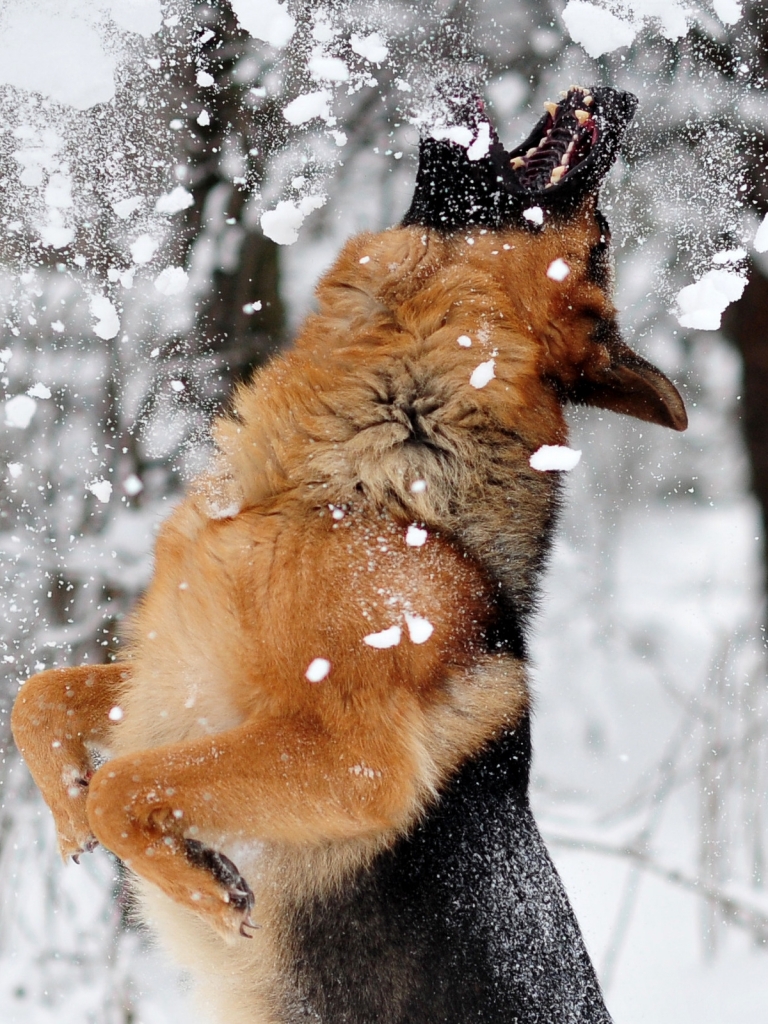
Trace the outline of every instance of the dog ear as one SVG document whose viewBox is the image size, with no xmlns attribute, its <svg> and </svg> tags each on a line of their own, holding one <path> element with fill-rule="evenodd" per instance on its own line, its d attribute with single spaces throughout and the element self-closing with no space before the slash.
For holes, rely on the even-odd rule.
<svg viewBox="0 0 768 1024">
<path fill-rule="evenodd" d="M 658 368 L 638 355 L 622 342 L 614 340 L 603 349 L 607 356 L 585 369 L 569 393 L 568 398 L 574 402 L 598 407 L 632 416 L 638 419 L 681 431 L 686 429 L 688 421 L 683 400 L 675 386 Z"/>
</svg>

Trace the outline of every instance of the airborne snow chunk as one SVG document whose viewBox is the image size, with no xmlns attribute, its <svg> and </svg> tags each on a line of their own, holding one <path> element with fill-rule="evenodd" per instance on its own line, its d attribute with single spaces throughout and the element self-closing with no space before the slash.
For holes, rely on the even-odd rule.
<svg viewBox="0 0 768 1024">
<path fill-rule="evenodd" d="M 110 340 L 118 334 L 120 327 L 120 320 L 116 308 L 106 296 L 92 296 L 90 303 L 90 313 L 98 320 L 92 329 L 97 336 L 104 340 Z"/>
<path fill-rule="evenodd" d="M 331 662 L 324 658 L 317 656 L 309 665 L 305 673 L 305 676 L 309 682 L 316 683 L 320 682 L 327 677 L 331 669 Z"/>
<path fill-rule="evenodd" d="M 193 195 L 186 189 L 183 186 L 179 185 L 169 193 L 164 194 L 159 197 L 156 202 L 155 207 L 155 212 L 166 214 L 173 214 L 181 211 L 193 205 L 194 201 Z"/>
<path fill-rule="evenodd" d="M 330 105 L 333 95 L 327 90 L 320 90 L 298 96 L 283 109 L 283 117 L 292 125 L 302 125 L 315 118 L 321 118 L 326 121 L 330 115 Z"/>
<path fill-rule="evenodd" d="M 573 41 L 582 46 L 590 57 L 596 58 L 604 54 L 632 44 L 638 29 L 633 22 L 618 17 L 609 10 L 581 0 L 569 0 L 561 15 L 567 30 Z"/>
<path fill-rule="evenodd" d="M 22 394 L 7 400 L 4 404 L 5 425 L 19 429 L 25 429 L 31 421 L 37 408 L 37 404 L 34 398 Z"/>
<path fill-rule="evenodd" d="M 544 218 L 543 210 L 538 206 L 533 206 L 523 211 L 523 217 L 530 222 L 539 226 L 543 224 Z"/>
<path fill-rule="evenodd" d="M 296 23 L 284 4 L 279 3 L 275 0 L 230 0 L 230 4 L 242 28 L 253 37 L 266 42 L 277 49 L 286 45 L 295 31 Z"/>
<path fill-rule="evenodd" d="M 561 258 L 557 258 L 549 264 L 547 271 L 547 277 L 557 282 L 561 282 L 565 280 L 570 273 L 570 268 L 567 262 Z"/>
<path fill-rule="evenodd" d="M 154 256 L 158 247 L 158 243 L 153 237 L 148 234 L 141 234 L 129 247 L 132 259 L 135 264 L 143 265 L 150 262 Z"/>
<path fill-rule="evenodd" d="M 166 267 L 158 276 L 154 282 L 155 289 L 165 296 L 171 296 L 179 294 L 186 289 L 188 281 L 188 274 L 182 267 Z"/>
<path fill-rule="evenodd" d="M 472 341 L 470 337 L 466 335 L 462 335 L 458 337 L 457 342 L 460 347 L 468 348 L 472 346 Z"/>
<path fill-rule="evenodd" d="M 467 156 L 470 161 L 478 161 L 485 158 L 489 151 L 491 143 L 491 138 L 490 125 L 486 122 L 481 122 L 479 126 L 477 136 L 467 150 Z"/>
<path fill-rule="evenodd" d="M 196 81 L 199 86 L 205 88 L 212 87 L 215 83 L 215 78 L 209 73 L 203 70 L 199 70 L 196 77 Z"/>
<path fill-rule="evenodd" d="M 112 491 L 112 483 L 106 480 L 97 478 L 93 480 L 87 485 L 86 489 L 92 493 L 100 502 L 105 504 L 109 502 Z"/>
<path fill-rule="evenodd" d="M 421 547 L 426 543 L 428 536 L 428 530 L 417 527 L 414 523 L 407 527 L 405 541 L 408 546 L 417 547 Z"/>
<path fill-rule="evenodd" d="M 720 328 L 722 314 L 729 304 L 738 300 L 746 287 L 747 279 L 741 274 L 730 270 L 714 269 L 709 271 L 697 282 L 681 289 L 677 295 L 678 319 L 683 327 L 698 330 L 716 330 Z"/>
<path fill-rule="evenodd" d="M 450 141 L 466 149 L 472 144 L 473 138 L 473 134 L 470 128 L 456 125 L 447 127 L 443 126 L 436 126 L 431 129 L 431 137 L 437 141 Z"/>
<path fill-rule="evenodd" d="M 122 486 L 124 491 L 129 497 L 133 497 L 137 495 L 142 491 L 144 486 L 140 478 L 135 474 L 130 474 L 123 482 Z"/>
<path fill-rule="evenodd" d="M 309 195 L 300 200 L 298 204 L 291 201 L 280 201 L 274 210 L 263 213 L 260 221 L 263 233 L 278 244 L 285 245 L 292 245 L 298 238 L 298 232 L 304 220 L 309 213 L 325 204 L 327 197 L 318 195 Z"/>
<path fill-rule="evenodd" d="M 486 386 L 491 380 L 495 378 L 495 360 L 491 359 L 479 364 L 472 373 L 470 377 L 470 385 L 476 389 L 480 389 Z"/>
<path fill-rule="evenodd" d="M 366 635 L 363 640 L 367 645 L 377 649 L 385 649 L 399 645 L 401 638 L 401 627 L 394 625 L 380 632 Z"/>
<path fill-rule="evenodd" d="M 756 233 L 754 241 L 754 247 L 756 251 L 761 253 L 767 251 L 768 251 L 768 214 L 766 214 Z"/>
<path fill-rule="evenodd" d="M 721 22 L 726 25 L 731 25 L 736 24 L 741 18 L 743 13 L 741 0 L 713 0 L 713 5 L 715 13 Z"/>
<path fill-rule="evenodd" d="M 349 80 L 349 70 L 344 61 L 337 57 L 329 56 L 319 53 L 314 53 L 308 63 L 308 69 L 313 78 L 320 81 L 343 82 Z"/>
<path fill-rule="evenodd" d="M 51 395 L 51 390 L 41 382 L 38 382 L 28 389 L 27 394 L 33 398 L 44 399 L 50 399 Z"/>
<path fill-rule="evenodd" d="M 362 37 L 353 33 L 350 38 L 350 45 L 353 51 L 362 57 L 370 63 L 379 64 L 383 62 L 388 55 L 389 51 L 385 41 L 380 34 L 376 32 L 372 32 L 369 36 Z"/>
<path fill-rule="evenodd" d="M 539 471 L 569 471 L 575 468 L 579 462 L 582 454 L 581 450 L 574 450 L 566 446 L 558 445 L 544 445 L 531 455 L 529 462 L 530 466 Z"/>
<path fill-rule="evenodd" d="M 421 616 L 407 612 L 404 615 L 407 624 L 410 640 L 415 644 L 423 644 L 430 638 L 434 630 L 434 626 L 425 618 Z"/>
<path fill-rule="evenodd" d="M 121 219 L 128 219 L 141 205 L 144 201 L 144 195 L 137 195 L 112 203 L 112 208 L 116 215 Z"/>
</svg>

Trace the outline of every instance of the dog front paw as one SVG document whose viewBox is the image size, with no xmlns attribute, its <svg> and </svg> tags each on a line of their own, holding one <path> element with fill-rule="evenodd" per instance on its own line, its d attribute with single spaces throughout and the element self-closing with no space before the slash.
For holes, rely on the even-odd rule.
<svg viewBox="0 0 768 1024">
<path fill-rule="evenodd" d="M 183 843 L 186 857 L 191 864 L 208 872 L 222 888 L 222 900 L 234 912 L 235 920 L 240 935 L 247 938 L 253 937 L 247 929 L 255 929 L 260 926 L 252 921 L 250 916 L 255 900 L 252 890 L 233 862 L 228 857 L 196 840 L 186 838 Z"/>
</svg>

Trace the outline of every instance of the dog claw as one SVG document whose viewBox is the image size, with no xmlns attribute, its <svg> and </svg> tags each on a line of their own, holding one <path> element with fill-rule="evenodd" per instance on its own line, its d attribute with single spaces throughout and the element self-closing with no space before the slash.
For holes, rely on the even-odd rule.
<svg viewBox="0 0 768 1024">
<path fill-rule="evenodd" d="M 245 929 L 249 928 L 255 930 L 259 929 L 261 926 L 250 919 L 247 915 L 240 924 L 239 931 L 240 935 L 250 940 L 254 936 Z"/>
<path fill-rule="evenodd" d="M 206 846 L 197 840 L 185 839 L 185 852 L 188 860 L 194 865 L 210 872 L 226 891 L 225 898 L 232 908 L 245 914 L 244 924 L 249 925 L 248 916 L 254 905 L 255 899 L 252 890 L 233 862 L 224 855 Z M 251 923 L 249 927 L 258 927 Z"/>
<path fill-rule="evenodd" d="M 71 858 L 74 863 L 78 865 L 80 864 L 80 854 L 76 853 L 71 855 Z"/>
</svg>

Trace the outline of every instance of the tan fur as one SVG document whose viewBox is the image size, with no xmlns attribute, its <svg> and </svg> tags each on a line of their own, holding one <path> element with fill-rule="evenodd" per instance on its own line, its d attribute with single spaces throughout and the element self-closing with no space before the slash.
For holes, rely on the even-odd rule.
<svg viewBox="0 0 768 1024">
<path fill-rule="evenodd" d="M 523 663 L 508 653 L 489 653 L 485 638 L 497 619 L 500 587 L 512 603 L 528 606 L 541 559 L 541 533 L 555 512 L 554 475 L 531 470 L 529 456 L 543 444 L 564 444 L 568 436 L 560 399 L 566 390 L 611 370 L 611 351 L 591 340 L 596 318 L 613 319 L 611 300 L 586 277 L 588 253 L 601 235 L 589 204 L 570 223 L 541 232 L 470 230 L 450 236 L 412 226 L 352 239 L 318 288 L 319 312 L 309 318 L 295 346 L 239 390 L 231 415 L 213 426 L 220 455 L 163 527 L 157 544 L 155 576 L 129 627 L 130 653 L 121 665 L 46 672 L 25 684 L 13 713 L 14 735 L 56 819 L 63 855 L 74 853 L 94 836 L 139 875 L 146 914 L 199 977 L 229 1022 L 276 1021 L 283 959 L 281 909 L 289 897 L 333 886 L 413 826 L 459 765 L 520 718 L 529 704 Z M 192 837 L 231 856 L 257 895 L 253 916 L 262 926 L 249 945 L 236 935 L 243 919 L 214 877 L 184 857 L 183 840 Z M 362 639 L 397 624 L 403 631 L 399 645 L 381 651 Z M 421 645 L 409 640 L 407 615 L 428 618 L 435 632 Z M 496 377 L 480 390 L 469 385 L 474 368 L 494 358 Z M 331 661 L 331 674 L 320 683 L 308 683 L 305 669 L 318 656 Z M 106 748 L 112 759 L 86 784 L 90 772 L 89 745 Z M 565 258 L 572 272 L 564 282 L 550 281 L 545 270 L 555 258 Z M 422 548 L 406 544 L 406 529 L 417 522 L 429 532 Z M 124 717 L 113 723 L 107 713 L 117 704 Z M 469 349 L 456 344 L 460 334 L 473 339 Z"/>
</svg>

